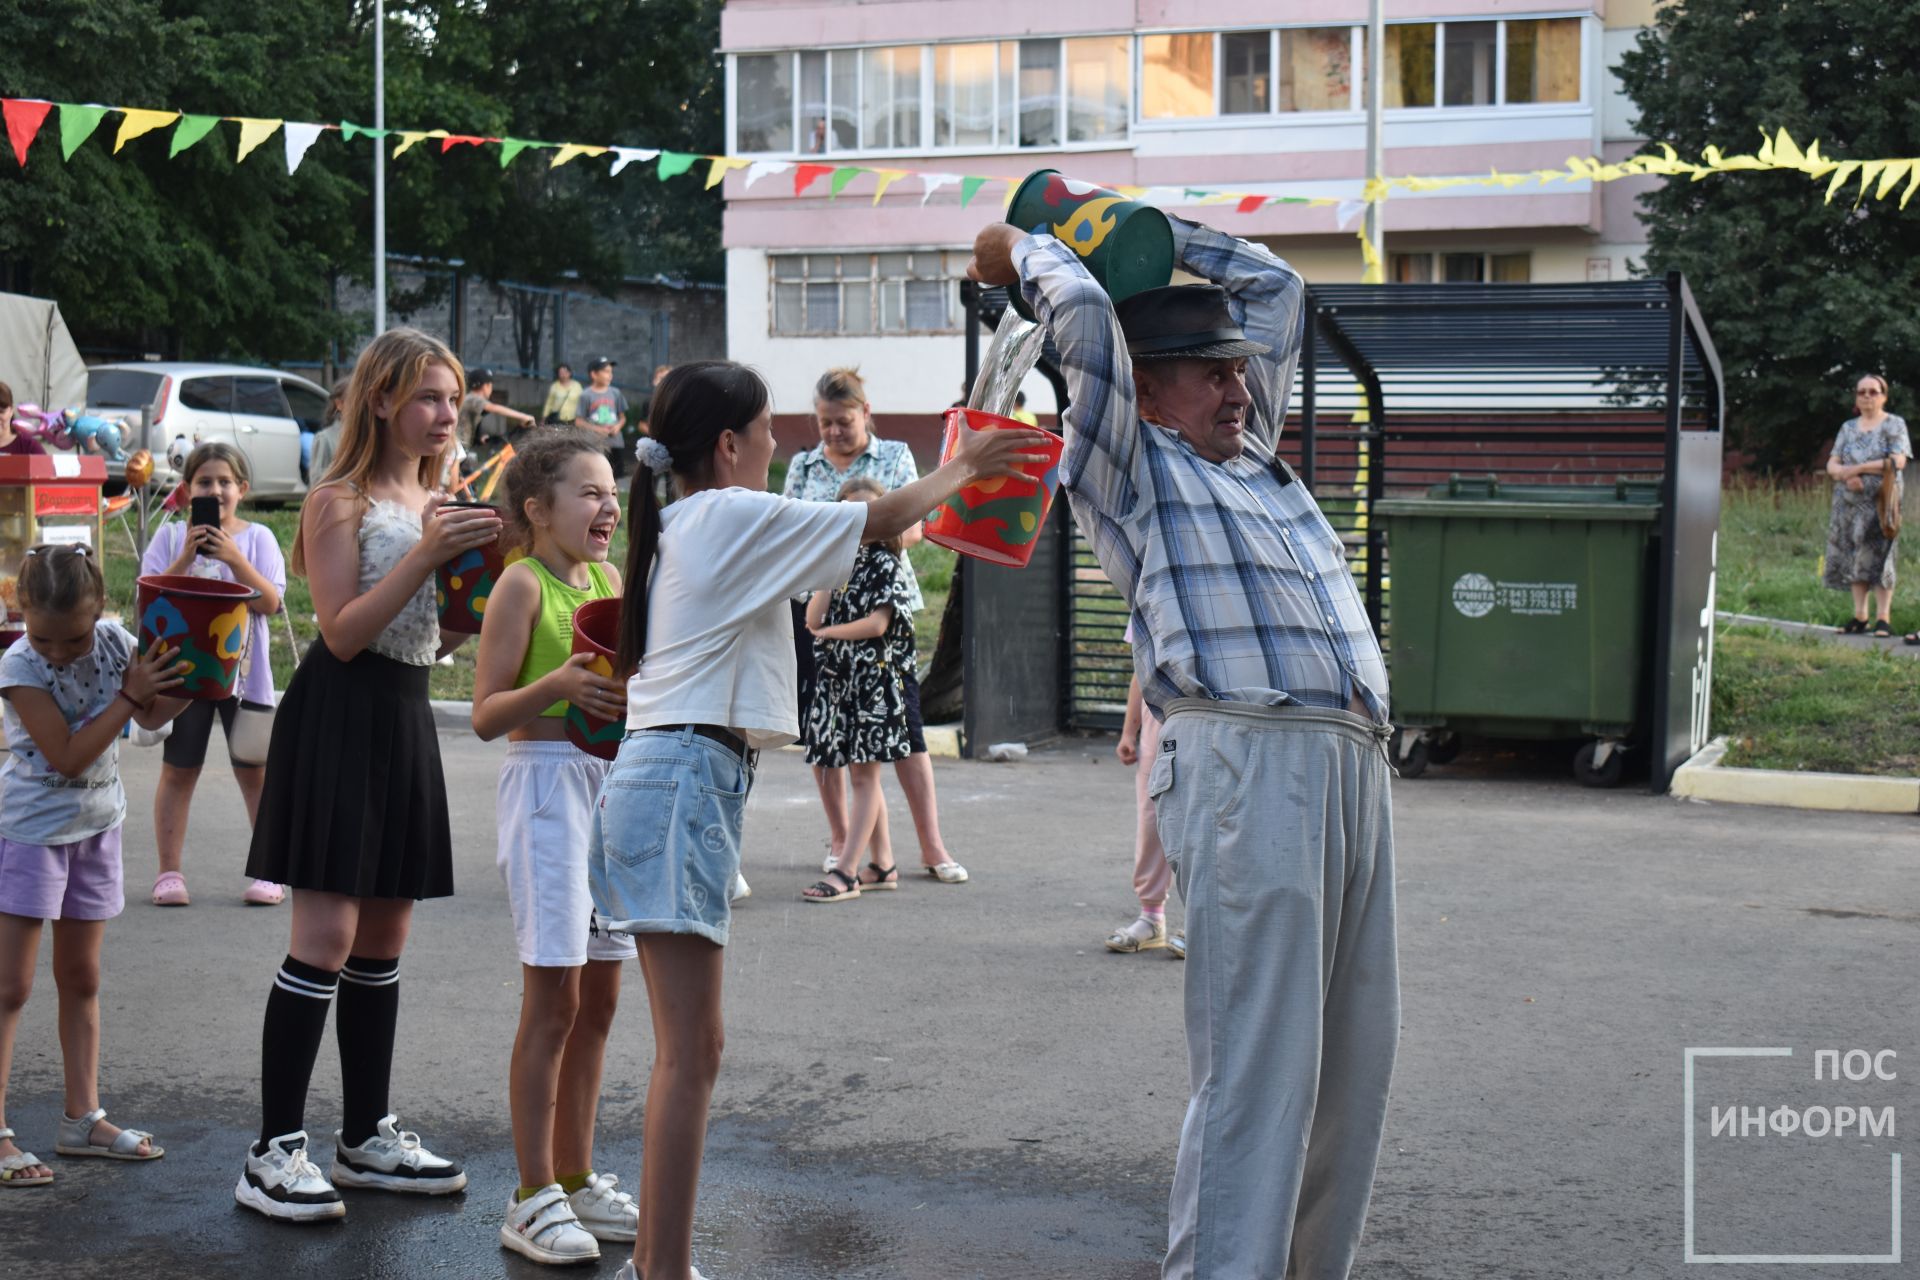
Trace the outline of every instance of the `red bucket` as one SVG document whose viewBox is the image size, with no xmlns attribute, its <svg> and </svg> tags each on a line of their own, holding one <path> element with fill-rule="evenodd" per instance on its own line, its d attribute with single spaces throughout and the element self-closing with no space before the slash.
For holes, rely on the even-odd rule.
<svg viewBox="0 0 1920 1280">
<path fill-rule="evenodd" d="M 233 696 L 237 673 L 248 642 L 250 615 L 248 603 L 261 594 L 254 588 L 222 580 L 183 575 L 147 575 L 137 579 L 138 643 L 143 654 L 157 638 L 180 650 L 178 660 L 191 663 L 183 684 L 169 691 L 167 696 L 219 701 Z"/>
<path fill-rule="evenodd" d="M 439 624 L 443 631 L 465 634 L 479 634 L 487 600 L 505 567 L 523 557 L 525 552 L 517 548 L 510 552 L 503 551 L 500 541 L 496 541 L 466 551 L 439 566 L 436 575 Z"/>
<path fill-rule="evenodd" d="M 614 678 L 613 663 L 617 650 L 623 597 L 615 596 L 590 600 L 578 607 L 573 614 L 572 652 L 597 655 L 588 666 L 590 671 L 610 679 Z M 613 760 L 626 731 L 625 718 L 613 721 L 600 719 L 575 704 L 569 703 L 565 717 L 567 738 L 578 748 L 602 759 Z"/>
<path fill-rule="evenodd" d="M 1020 463 L 1026 479 L 1002 478 L 968 484 L 947 500 L 925 524 L 927 540 L 969 556 L 1009 567 L 1024 567 L 1030 559 L 1059 484 L 1059 462 L 1065 441 L 1051 432 L 1041 432 L 1046 438 L 1031 450 L 1046 454 L 1045 462 Z M 960 430 L 1036 429 L 1016 420 L 973 409 L 948 409 L 941 461 L 950 461 L 956 450 Z"/>
</svg>

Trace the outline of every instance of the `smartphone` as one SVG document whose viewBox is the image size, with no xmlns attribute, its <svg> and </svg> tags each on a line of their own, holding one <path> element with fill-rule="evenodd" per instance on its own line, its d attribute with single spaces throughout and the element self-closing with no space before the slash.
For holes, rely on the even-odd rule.
<svg viewBox="0 0 1920 1280">
<path fill-rule="evenodd" d="M 190 500 L 190 527 L 217 526 L 221 525 L 220 499 L 216 496 L 194 496 Z"/>
</svg>

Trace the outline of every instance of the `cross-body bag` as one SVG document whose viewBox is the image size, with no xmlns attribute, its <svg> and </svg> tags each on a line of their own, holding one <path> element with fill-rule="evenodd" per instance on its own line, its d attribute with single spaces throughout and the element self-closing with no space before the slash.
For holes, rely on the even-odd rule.
<svg viewBox="0 0 1920 1280">
<path fill-rule="evenodd" d="M 1883 461 L 1881 482 L 1876 501 L 1879 521 L 1884 538 L 1890 541 L 1897 537 L 1901 529 L 1902 515 L 1900 496 L 1900 473 L 1890 456 Z"/>
<path fill-rule="evenodd" d="M 272 705 L 249 701 L 242 696 L 227 735 L 229 755 L 235 766 L 259 766 L 265 764 L 270 743 L 275 710 Z M 248 647 L 242 658 L 238 684 L 245 689 L 255 656 L 251 639 L 251 618 L 248 618 Z M 271 629 L 269 623 L 266 661 L 270 662 Z"/>
</svg>

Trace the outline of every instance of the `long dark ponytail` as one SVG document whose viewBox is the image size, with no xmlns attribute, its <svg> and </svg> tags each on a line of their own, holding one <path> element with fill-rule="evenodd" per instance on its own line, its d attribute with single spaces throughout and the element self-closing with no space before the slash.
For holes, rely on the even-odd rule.
<svg viewBox="0 0 1920 1280">
<path fill-rule="evenodd" d="M 769 405 L 769 391 L 757 371 L 731 361 L 713 360 L 676 365 L 655 388 L 649 419 L 650 438 L 671 456 L 671 474 L 682 489 L 711 483 L 714 447 L 726 431 L 743 432 Z M 629 501 L 630 534 L 616 666 L 622 673 L 636 670 L 646 651 L 650 576 L 661 531 L 660 508 L 655 495 L 656 469 L 642 457 L 633 475 Z"/>
</svg>

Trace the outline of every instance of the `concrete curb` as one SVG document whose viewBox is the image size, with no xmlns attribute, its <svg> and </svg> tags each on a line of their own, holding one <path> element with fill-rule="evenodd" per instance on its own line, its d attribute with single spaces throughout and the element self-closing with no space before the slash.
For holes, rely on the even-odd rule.
<svg viewBox="0 0 1920 1280">
<path fill-rule="evenodd" d="M 471 732 L 471 702 L 467 700 L 431 700 L 430 704 L 437 729 L 444 732 Z M 955 759 L 960 758 L 960 725 L 956 723 L 925 726 L 925 733 L 929 754 L 936 757 Z"/>
<path fill-rule="evenodd" d="M 1727 740 L 1719 737 L 1674 771 L 1669 793 L 1676 797 L 1719 802 L 1831 811 L 1909 814 L 1920 813 L 1920 779 L 1724 767 L 1720 763 L 1727 749 Z"/>
</svg>

